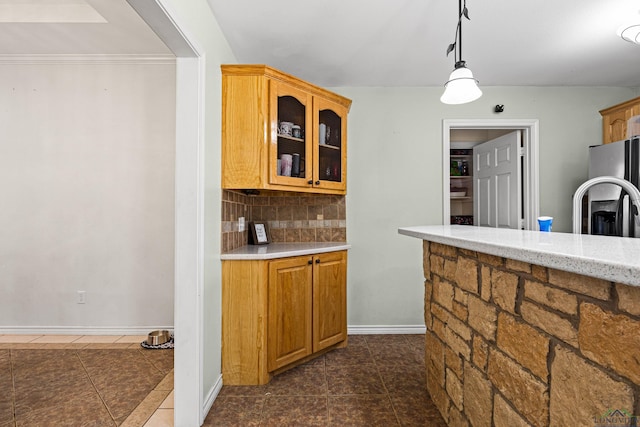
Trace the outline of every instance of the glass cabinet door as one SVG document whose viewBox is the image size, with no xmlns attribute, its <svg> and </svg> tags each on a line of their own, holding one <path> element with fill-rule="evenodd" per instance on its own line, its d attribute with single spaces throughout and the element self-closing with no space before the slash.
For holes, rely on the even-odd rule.
<svg viewBox="0 0 640 427">
<path fill-rule="evenodd" d="M 346 127 L 347 109 L 323 98 L 314 98 L 314 120 L 315 136 L 313 144 L 314 158 L 314 166 L 313 181 L 315 187 L 336 190 L 346 190 Z"/>
<path fill-rule="evenodd" d="M 312 96 L 305 92 L 278 81 L 270 80 L 270 104 L 269 108 L 271 129 L 270 130 L 269 159 L 269 183 L 292 186 L 308 187 L 312 186 L 312 158 L 311 141 L 313 132 L 312 127 Z"/>
</svg>

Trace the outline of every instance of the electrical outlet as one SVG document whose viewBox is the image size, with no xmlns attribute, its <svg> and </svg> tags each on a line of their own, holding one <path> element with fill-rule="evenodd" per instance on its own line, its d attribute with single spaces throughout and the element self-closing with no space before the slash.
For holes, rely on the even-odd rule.
<svg viewBox="0 0 640 427">
<path fill-rule="evenodd" d="M 323 220 L 323 214 L 317 214 L 317 220 L 319 221 Z"/>
<path fill-rule="evenodd" d="M 77 303 L 80 304 L 85 304 L 86 302 L 86 292 L 81 290 L 77 291 Z"/>
<path fill-rule="evenodd" d="M 238 220 L 238 230 L 239 232 L 243 232 L 245 229 L 245 218 L 243 217 L 239 217 Z"/>
</svg>

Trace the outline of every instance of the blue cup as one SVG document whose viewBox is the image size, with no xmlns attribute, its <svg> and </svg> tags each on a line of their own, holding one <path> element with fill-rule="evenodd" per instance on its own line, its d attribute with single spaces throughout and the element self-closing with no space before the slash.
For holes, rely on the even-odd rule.
<svg viewBox="0 0 640 427">
<path fill-rule="evenodd" d="M 543 232 L 551 232 L 552 228 L 553 217 L 547 216 L 540 216 L 542 217 L 538 217 L 539 229 Z"/>
</svg>

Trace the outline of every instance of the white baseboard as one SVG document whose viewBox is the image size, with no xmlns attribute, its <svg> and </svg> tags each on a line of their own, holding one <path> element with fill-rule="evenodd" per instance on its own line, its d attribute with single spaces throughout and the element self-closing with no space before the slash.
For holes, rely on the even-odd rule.
<svg viewBox="0 0 640 427">
<path fill-rule="evenodd" d="M 213 386 L 209 391 L 206 396 L 203 404 L 202 413 L 202 421 L 203 423 L 209 412 L 223 385 L 222 376 L 221 374 Z"/>
<path fill-rule="evenodd" d="M 156 330 L 168 330 L 173 332 L 173 326 L 123 327 L 69 327 L 33 326 L 0 326 L 0 334 L 33 335 L 33 334 L 46 335 L 146 335 L 150 332 Z M 423 334 L 427 331 L 425 325 L 352 325 L 348 327 L 348 333 L 354 335 L 377 334 Z"/>
<path fill-rule="evenodd" d="M 150 332 L 156 330 L 168 330 L 173 332 L 173 326 L 155 326 L 117 327 L 96 327 L 42 326 L 0 326 L 0 334 L 15 335 L 146 335 Z"/>
<path fill-rule="evenodd" d="M 422 325 L 395 325 L 391 326 L 383 325 L 352 325 L 348 327 L 348 334 L 357 335 L 386 334 L 426 334 L 426 326 Z"/>
</svg>

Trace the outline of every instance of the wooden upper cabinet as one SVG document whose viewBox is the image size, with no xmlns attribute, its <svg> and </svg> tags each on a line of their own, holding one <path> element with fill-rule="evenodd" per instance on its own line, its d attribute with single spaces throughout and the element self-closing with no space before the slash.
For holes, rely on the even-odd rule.
<svg viewBox="0 0 640 427">
<path fill-rule="evenodd" d="M 347 115 L 352 101 L 341 96 L 264 65 L 222 65 L 222 187 L 228 189 L 258 189 L 337 194 L 346 194 L 346 159 Z"/>
<path fill-rule="evenodd" d="M 627 139 L 627 123 L 630 118 L 637 115 L 640 115 L 640 97 L 625 102 L 600 111 L 602 116 L 603 136 L 603 144 L 605 144 L 622 140 Z"/>
<path fill-rule="evenodd" d="M 346 192 L 346 141 L 347 109 L 341 105 L 323 98 L 316 97 L 314 101 L 313 121 L 314 131 L 313 156 L 314 162 L 313 177 L 314 187 L 329 191 Z"/>
<path fill-rule="evenodd" d="M 275 80 L 269 80 L 269 87 L 270 96 L 269 121 L 269 184 L 274 185 L 284 185 L 294 187 L 310 187 L 309 182 L 312 178 L 312 114 L 312 95 L 283 82 Z M 285 172 L 281 157 L 286 155 L 291 156 L 291 163 L 288 167 L 288 172 Z M 283 123 L 298 127 L 296 135 L 292 129 L 288 129 L 289 135 Z"/>
</svg>

